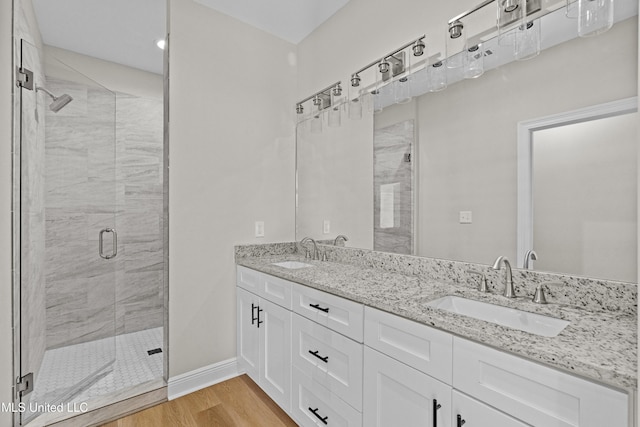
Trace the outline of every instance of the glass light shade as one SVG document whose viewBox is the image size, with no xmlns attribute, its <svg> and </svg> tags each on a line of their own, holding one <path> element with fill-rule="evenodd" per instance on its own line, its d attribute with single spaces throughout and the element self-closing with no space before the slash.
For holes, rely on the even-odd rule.
<svg viewBox="0 0 640 427">
<path fill-rule="evenodd" d="M 435 92 L 443 90 L 447 87 L 447 67 L 440 60 L 429 67 L 428 74 L 428 86 L 430 92 Z"/>
<path fill-rule="evenodd" d="M 412 86 L 413 76 L 409 75 L 405 75 L 393 83 L 393 87 L 395 103 L 400 104 L 407 103 L 411 101 L 412 97 Z"/>
<path fill-rule="evenodd" d="M 613 0 L 578 0 L 578 36 L 585 37 L 601 34 L 611 28 L 613 24 L 614 12 Z"/>
<path fill-rule="evenodd" d="M 541 37 L 540 26 L 540 21 L 539 19 L 535 21 L 527 23 L 527 24 L 517 28 L 515 32 L 515 48 L 514 52 L 516 60 L 527 60 L 536 57 L 540 52 L 540 41 Z"/>
<path fill-rule="evenodd" d="M 470 79 L 480 77 L 484 72 L 484 48 L 482 43 L 469 47 L 465 52 L 464 77 Z"/>
<path fill-rule="evenodd" d="M 498 37 L 498 43 L 501 45 L 511 45 L 515 44 L 515 32 L 513 29 L 526 24 L 526 0 L 496 0 L 497 7 Z"/>
<path fill-rule="evenodd" d="M 341 124 L 341 114 L 342 106 L 341 104 L 339 105 L 333 106 L 329 108 L 328 119 L 328 126 L 331 127 L 339 127 Z"/>
<path fill-rule="evenodd" d="M 319 111 L 314 114 L 310 120 L 311 121 L 310 128 L 311 133 L 316 134 L 322 133 L 322 123 L 323 119 L 322 116 L 322 112 Z"/>
<path fill-rule="evenodd" d="M 358 120 L 362 118 L 363 103 L 360 96 L 354 99 L 350 99 L 347 105 L 347 111 L 349 119 Z"/>
<path fill-rule="evenodd" d="M 578 16 L 578 1 L 576 0 L 566 0 L 566 5 L 565 14 L 567 18 L 572 19 L 576 19 Z"/>
<path fill-rule="evenodd" d="M 466 45 L 466 35 L 467 31 L 461 21 L 457 21 L 448 25 L 446 41 L 446 67 L 451 69 L 463 67 L 464 65 L 464 53 Z"/>
</svg>

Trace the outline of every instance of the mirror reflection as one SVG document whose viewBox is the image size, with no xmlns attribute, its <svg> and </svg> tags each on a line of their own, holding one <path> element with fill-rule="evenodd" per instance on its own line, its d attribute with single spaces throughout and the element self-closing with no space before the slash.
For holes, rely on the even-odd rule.
<svg viewBox="0 0 640 427">
<path fill-rule="evenodd" d="M 603 187 L 602 197 L 591 191 L 588 203 L 603 215 L 591 221 L 589 210 L 574 201 L 575 192 L 546 171 L 542 154 L 534 154 L 534 195 L 518 194 L 518 124 L 629 98 L 637 95 L 637 5 L 616 2 L 617 23 L 607 32 L 590 38 L 577 38 L 576 22 L 565 18 L 565 10 L 558 10 L 535 25 L 540 25 L 542 52 L 528 61 L 504 60 L 503 47 L 495 38 L 484 43 L 484 74 L 472 79 L 450 77 L 446 90 L 428 92 L 434 74 L 419 70 L 408 78 L 414 95 L 409 102 L 395 103 L 392 83 L 382 88 L 384 109 L 374 114 L 374 96 L 361 98 L 363 114 L 361 120 L 348 119 L 348 105 L 343 107 L 342 126 L 312 134 L 309 120 L 300 121 L 297 132 L 297 239 L 307 236 L 326 241 L 341 233 L 349 236 L 348 246 L 487 264 L 500 254 L 516 260 L 522 269 L 526 250 L 535 250 L 539 258 L 529 268 L 577 275 L 636 282 L 637 157 L 635 139 L 638 116 L 621 113 L 602 123 L 596 140 L 587 142 L 577 127 L 556 125 L 556 132 L 535 132 L 534 140 L 550 140 L 545 159 L 564 159 L 564 165 L 552 172 L 567 179 L 592 170 L 604 175 L 608 164 L 624 157 L 633 160 L 617 168 L 627 171 L 605 181 L 590 174 L 589 182 Z M 533 197 L 533 234 L 525 250 L 518 231 L 522 219 L 518 207 L 518 197 Z M 612 155 L 609 159 L 594 153 L 597 164 L 586 158 L 587 148 L 579 142 L 598 146 Z M 592 260 L 606 243 L 616 248 L 610 257 L 596 263 Z M 348 152 L 349 157 L 340 169 L 337 155 Z M 630 127 L 620 133 L 618 121 L 625 118 Z M 609 140 L 618 139 L 626 151 L 621 152 Z M 321 111 L 318 116 L 327 120 L 327 114 Z M 568 222 L 576 231 L 569 234 Z"/>
</svg>

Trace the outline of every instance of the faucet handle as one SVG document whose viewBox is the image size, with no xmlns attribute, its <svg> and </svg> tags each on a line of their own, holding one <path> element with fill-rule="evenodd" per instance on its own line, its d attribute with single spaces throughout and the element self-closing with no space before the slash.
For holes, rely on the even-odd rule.
<svg viewBox="0 0 640 427">
<path fill-rule="evenodd" d="M 543 286 L 559 286 L 564 285 L 563 283 L 550 281 L 551 282 L 544 282 L 538 285 L 537 284 L 536 290 L 534 296 L 532 300 L 534 303 L 543 304 L 547 304 L 547 303 Z"/>
<path fill-rule="evenodd" d="M 328 261 L 327 250 L 325 249 L 322 253 L 322 261 Z"/>
<path fill-rule="evenodd" d="M 305 259 L 311 259 L 311 253 L 309 249 L 307 248 L 305 248 Z"/>
<path fill-rule="evenodd" d="M 470 270 L 466 270 L 467 273 L 481 276 L 481 279 L 479 284 L 478 285 L 477 289 L 478 291 L 488 293 L 489 291 L 487 283 L 487 279 L 484 273 L 474 270 L 468 269 Z"/>
<path fill-rule="evenodd" d="M 547 304 L 546 298 L 545 295 L 543 288 L 543 284 L 539 284 L 536 288 L 536 290 L 534 296 L 532 300 L 534 303 L 541 304 Z"/>
</svg>

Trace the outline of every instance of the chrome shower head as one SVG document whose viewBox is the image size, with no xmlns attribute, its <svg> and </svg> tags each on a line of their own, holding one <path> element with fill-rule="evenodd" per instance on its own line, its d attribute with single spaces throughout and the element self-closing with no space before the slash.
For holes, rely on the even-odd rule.
<svg viewBox="0 0 640 427">
<path fill-rule="evenodd" d="M 56 98 L 54 98 L 54 100 L 49 106 L 50 110 L 56 113 L 59 111 L 74 99 L 68 94 L 64 94 Z"/>
<path fill-rule="evenodd" d="M 41 87 L 36 87 L 36 91 L 42 91 L 51 97 L 54 101 L 49 105 L 49 109 L 56 114 L 58 112 L 73 100 L 71 96 L 67 94 L 63 94 L 60 96 L 56 96 L 47 90 Z"/>
</svg>

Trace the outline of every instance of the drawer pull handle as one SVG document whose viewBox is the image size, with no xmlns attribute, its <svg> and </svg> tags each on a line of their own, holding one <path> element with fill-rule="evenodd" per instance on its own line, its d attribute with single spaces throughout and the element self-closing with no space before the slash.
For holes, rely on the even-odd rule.
<svg viewBox="0 0 640 427">
<path fill-rule="evenodd" d="M 319 351 L 318 350 L 314 351 L 309 350 L 309 353 L 313 355 L 317 358 L 321 360 L 326 363 L 328 363 L 329 356 L 327 356 L 323 357 L 319 355 Z"/>
<path fill-rule="evenodd" d="M 457 417 L 457 427 L 461 427 L 467 422 L 463 419 L 462 419 L 461 415 L 458 414 Z"/>
<path fill-rule="evenodd" d="M 318 304 L 308 304 L 312 307 L 316 309 L 324 312 L 327 313 L 329 312 L 329 308 L 323 308 Z"/>
<path fill-rule="evenodd" d="M 327 421 L 328 417 L 329 416 L 321 417 L 317 412 L 319 408 L 313 409 L 310 407 L 307 409 L 313 414 L 322 422 L 326 425 L 329 423 Z"/>
<path fill-rule="evenodd" d="M 433 427 L 437 427 L 437 412 L 441 407 L 442 405 L 437 402 L 437 399 L 433 399 Z"/>
</svg>

